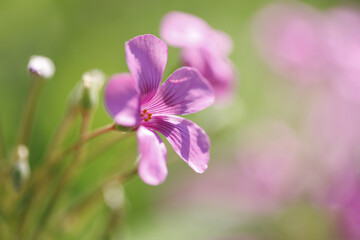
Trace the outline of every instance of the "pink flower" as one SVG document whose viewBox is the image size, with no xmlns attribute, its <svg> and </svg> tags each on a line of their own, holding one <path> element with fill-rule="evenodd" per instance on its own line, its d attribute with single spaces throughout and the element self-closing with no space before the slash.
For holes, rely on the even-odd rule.
<svg viewBox="0 0 360 240">
<path fill-rule="evenodd" d="M 124 73 L 115 75 L 108 82 L 105 93 L 105 98 L 107 110 L 117 124 L 127 127 L 133 127 L 137 132 L 139 156 L 138 174 L 146 184 L 157 185 L 164 181 L 167 175 L 166 158 L 166 150 L 165 145 L 156 132 L 163 134 L 172 146 L 177 154 L 196 172 L 201 173 L 206 170 L 209 159 L 209 153 L 210 141 L 204 130 L 191 121 L 174 115 L 184 115 L 197 112 L 211 105 L 214 101 L 213 89 L 197 70 L 189 67 L 183 67 L 177 70 L 161 85 L 162 78 L 167 60 L 167 46 L 163 41 L 152 35 L 140 35 L 127 42 L 125 46 L 127 64 L 131 74 Z"/>
<path fill-rule="evenodd" d="M 236 76 L 234 67 L 228 56 L 232 50 L 232 40 L 226 33 L 213 29 L 203 20 L 193 15 L 180 12 L 170 12 L 164 16 L 161 25 L 160 33 L 162 38 L 171 46 L 182 48 L 181 57 L 184 65 L 193 67 L 198 69 L 210 83 L 214 88 L 216 96 L 222 98 L 229 97 L 229 95 L 234 89 L 234 83 Z"/>
<path fill-rule="evenodd" d="M 345 97 L 349 99 L 360 103 L 360 10 L 356 8 L 337 7 L 328 12 L 326 21 L 327 21 L 326 33 L 328 50 L 328 57 L 330 61 L 331 79 L 336 89 Z"/>
<path fill-rule="evenodd" d="M 285 206 L 289 204 L 304 192 L 303 169 L 303 147 L 293 130 L 283 123 L 270 121 L 262 124 L 257 124 L 246 131 L 242 133 L 242 140 L 236 149 L 238 151 L 237 162 L 226 162 L 217 161 L 217 166 L 209 170 L 206 175 L 200 178 L 188 178 L 177 185 L 173 187 L 174 191 L 169 191 L 167 202 L 178 207 L 183 205 L 214 209 L 229 210 L 233 213 L 238 211 L 242 214 L 270 214 L 280 210 Z M 228 154 L 225 158 L 232 158 Z"/>
<path fill-rule="evenodd" d="M 327 77 L 325 69 L 326 60 L 324 54 L 324 40 L 322 30 L 322 15 L 307 5 L 295 2 L 291 4 L 273 4 L 267 7 L 258 13 L 255 19 L 254 29 L 255 35 L 255 40 L 262 56 L 266 61 L 276 72 L 285 77 L 301 82 L 310 82 L 322 80 Z"/>
<path fill-rule="evenodd" d="M 307 130 L 309 135 L 319 150 L 327 153 L 338 152 L 348 152 L 358 148 L 360 140 L 360 104 L 349 100 L 339 95 L 331 89 L 331 91 L 318 92 L 316 99 L 312 103 L 306 117 Z"/>
<path fill-rule="evenodd" d="M 325 207 L 335 214 L 336 222 L 343 237 L 340 239 L 352 240 L 356 240 L 360 239 L 360 183 L 358 163 L 357 161 L 359 156 L 360 155 L 352 153 L 352 154 L 347 153 L 339 157 L 347 158 L 347 162 L 337 168 L 329 177 L 327 183 L 324 188 L 322 199 L 325 205 Z M 345 159 L 338 159 L 343 161 Z"/>
<path fill-rule="evenodd" d="M 245 140 L 243 145 L 239 149 L 238 157 L 240 164 L 237 175 L 238 190 L 242 196 L 241 198 L 245 205 L 255 210 L 266 212 L 276 210 L 280 208 L 295 197 L 299 195 L 303 188 L 299 180 L 302 174 L 301 170 L 303 167 L 301 161 L 301 145 L 295 133 L 286 125 L 280 122 L 270 122 L 250 128 L 248 133 L 243 134 Z"/>
</svg>

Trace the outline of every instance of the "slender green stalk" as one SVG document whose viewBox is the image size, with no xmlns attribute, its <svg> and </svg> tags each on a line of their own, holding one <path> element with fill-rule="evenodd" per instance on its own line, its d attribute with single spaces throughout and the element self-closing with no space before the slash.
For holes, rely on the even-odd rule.
<svg viewBox="0 0 360 240">
<path fill-rule="evenodd" d="M 22 144 L 28 146 L 28 144 L 31 132 L 34 117 L 37 105 L 37 104 L 44 81 L 43 80 L 38 78 L 33 78 L 32 81 L 28 96 L 24 107 L 19 128 L 19 133 L 18 137 L 17 144 L 18 145 Z"/>
<path fill-rule="evenodd" d="M 105 182 L 113 181 L 115 180 L 121 183 L 123 183 L 128 180 L 132 177 L 136 175 L 138 172 L 137 173 L 137 168 L 135 168 L 131 170 L 122 174 L 119 174 L 111 177 Z"/>
<path fill-rule="evenodd" d="M 112 125 L 105 126 L 93 131 L 93 132 L 87 135 L 83 136 L 83 139 L 78 141 L 77 143 L 69 147 L 59 154 L 55 156 L 52 160 L 52 161 L 56 161 L 55 162 L 69 155 L 70 153 L 75 152 L 82 147 L 83 144 L 86 143 L 94 138 L 103 134 L 111 131 L 116 130 L 115 125 L 116 124 L 110 124 Z"/>
<path fill-rule="evenodd" d="M 69 131 L 76 116 L 77 111 L 74 109 L 69 109 L 71 110 L 67 110 L 58 127 L 53 137 L 52 138 L 51 142 L 47 148 L 44 158 L 45 164 L 49 163 L 49 161 L 47 161 L 49 158 L 52 152 L 54 152 L 57 147 L 63 142 Z"/>
<path fill-rule="evenodd" d="M 80 140 L 76 143 L 67 148 L 60 153 L 58 154 L 54 154 L 50 155 L 46 160 L 45 158 L 45 163 L 48 163 L 52 166 L 43 170 L 47 170 L 45 173 L 41 174 L 37 174 L 38 178 L 34 182 L 34 183 L 31 188 L 38 187 L 38 184 L 40 184 L 44 183 L 45 179 L 52 171 L 57 165 L 56 164 L 61 160 L 65 158 L 70 154 L 76 151 L 81 148 L 84 144 L 93 139 L 96 137 L 111 131 L 115 130 L 115 126 L 116 125 L 112 124 L 100 128 L 95 130 L 87 135 L 83 136 L 83 138 L 80 142 Z"/>
<path fill-rule="evenodd" d="M 79 141 L 75 144 L 69 147 L 57 155 L 49 155 L 47 160 L 45 159 L 46 163 L 49 162 L 52 167 L 49 169 L 44 169 L 48 171 L 43 174 L 36 175 L 39 176 L 28 189 L 28 194 L 34 194 L 35 189 L 39 189 L 40 185 L 46 182 L 46 178 L 52 171 L 52 169 L 56 167 L 58 162 L 66 157 L 70 154 L 80 149 L 87 142 L 95 138 L 96 137 L 111 131 L 115 130 L 115 124 L 111 124 L 97 129 L 86 135 L 85 132 Z M 58 185 L 55 190 L 53 196 L 50 201 L 50 204 L 60 193 L 60 191 L 67 180 L 69 173 L 65 175 L 59 181 Z M 30 196 L 29 203 L 21 224 L 21 230 L 25 223 L 28 211 L 30 207 L 31 203 L 35 196 Z M 52 210 L 53 206 L 49 205 L 44 213 L 44 219 L 46 219 L 49 214 Z M 81 132 L 87 128 L 87 123 L 83 123 Z M 75 164 L 71 163 L 71 169 L 75 169 L 74 165 Z M 35 233 L 34 238 L 40 233 Z M 42 227 L 42 224 L 39 224 L 39 227 Z M 59 146 L 56 142 L 55 146 Z M 61 131 L 61 126 L 58 130 Z M 24 232 L 22 230 L 20 233 Z M 57 136 L 57 134 L 54 135 Z"/>
<path fill-rule="evenodd" d="M 72 176 L 75 170 L 81 161 L 82 154 L 84 150 L 81 146 L 84 142 L 89 140 L 105 132 L 102 131 L 93 135 L 87 136 L 86 133 L 89 127 L 90 121 L 90 112 L 83 113 L 82 123 L 80 131 L 78 144 L 76 144 L 72 150 L 74 150 L 74 156 L 72 161 L 67 168 L 57 184 L 48 204 L 45 209 L 43 213 L 35 230 L 35 232 L 32 238 L 33 240 L 37 239 L 41 233 L 41 228 L 46 229 L 46 225 L 47 221 L 51 214 L 56 204 L 60 194 L 64 188 L 67 182 Z"/>
<path fill-rule="evenodd" d="M 74 120 L 76 116 L 76 111 L 73 109 L 67 111 L 61 121 L 50 143 L 44 156 L 44 162 L 43 167 L 39 169 L 35 169 L 34 176 L 30 185 L 27 189 L 27 192 L 22 195 L 22 200 L 26 199 L 26 204 L 23 211 L 19 217 L 17 229 L 17 233 L 18 239 L 22 239 L 23 229 L 27 219 L 28 213 L 34 199 L 39 192 L 34 190 L 41 189 L 41 184 L 45 184 L 48 182 L 43 179 L 45 175 L 50 174 L 50 170 L 55 166 L 52 166 L 50 161 L 47 160 L 53 151 L 62 143 L 70 129 L 73 124 Z"/>
<path fill-rule="evenodd" d="M 104 230 L 104 231 L 100 237 L 99 240 L 110 240 L 112 235 L 118 226 L 120 222 L 122 215 L 120 211 L 119 212 L 112 210 L 110 210 L 108 221 Z"/>
<path fill-rule="evenodd" d="M 96 159 L 100 156 L 105 152 L 106 152 L 117 144 L 122 139 L 131 135 L 135 133 L 136 132 L 115 132 L 115 134 L 114 134 L 106 139 L 105 139 L 95 146 L 97 147 L 93 149 L 89 149 L 89 153 L 87 157 L 87 162 L 90 162 Z"/>
<path fill-rule="evenodd" d="M 102 199 L 102 194 L 103 186 L 110 182 L 115 181 L 116 181 L 120 184 L 122 184 L 129 180 L 134 176 L 137 174 L 137 168 L 128 171 L 124 173 L 118 174 L 108 178 L 102 181 L 94 190 L 81 200 L 73 205 L 69 207 L 64 216 L 64 218 L 69 217 L 67 216 L 77 215 L 81 212 L 85 211 L 86 209 L 90 207 L 94 204 L 100 199 Z"/>
</svg>

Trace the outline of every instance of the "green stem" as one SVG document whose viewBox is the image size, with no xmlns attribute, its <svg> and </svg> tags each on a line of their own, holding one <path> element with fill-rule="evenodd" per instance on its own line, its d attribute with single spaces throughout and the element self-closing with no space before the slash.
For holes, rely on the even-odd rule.
<svg viewBox="0 0 360 240">
<path fill-rule="evenodd" d="M 51 153 L 55 151 L 55 150 L 64 140 L 67 135 L 67 134 L 70 129 L 75 118 L 77 111 L 74 109 L 70 109 L 72 110 L 67 110 L 67 111 L 60 123 L 53 137 L 52 138 L 51 142 L 47 148 L 44 158 L 45 164 L 49 164 L 49 161 L 47 161 L 50 157 Z"/>
<path fill-rule="evenodd" d="M 30 136 L 34 117 L 36 109 L 37 104 L 44 81 L 42 79 L 34 78 L 32 81 L 28 96 L 24 107 L 19 129 L 19 133 L 17 142 L 18 144 L 17 145 L 23 144 L 27 146 L 28 146 Z"/>
<path fill-rule="evenodd" d="M 98 136 L 111 131 L 116 130 L 115 125 L 116 124 L 110 124 L 112 125 L 105 126 L 93 131 L 93 132 L 85 136 L 83 136 L 82 140 L 79 141 L 75 144 L 69 147 L 59 154 L 52 159 L 52 161 L 57 161 L 64 158 L 65 157 L 69 154 L 75 151 L 75 152 L 82 147 L 83 144 L 89 141 Z"/>
<path fill-rule="evenodd" d="M 121 184 L 125 183 L 126 181 L 130 179 L 137 174 L 137 168 L 136 168 L 124 173 L 116 175 L 106 179 L 100 184 L 89 194 L 81 200 L 72 206 L 69 207 L 64 216 L 64 218 L 68 217 L 69 216 L 75 216 L 82 212 L 83 212 L 88 208 L 90 207 L 100 199 L 102 198 L 102 194 L 103 186 L 107 184 L 108 182 L 117 181 Z M 61 222 L 63 222 L 67 219 L 63 219 L 65 220 Z"/>
<path fill-rule="evenodd" d="M 110 212 L 107 224 L 104 231 L 100 237 L 99 240 L 110 240 L 112 235 L 118 226 L 120 222 L 121 216 L 122 215 L 120 211 L 118 211 L 118 212 L 111 209 Z"/>
<path fill-rule="evenodd" d="M 34 198 L 35 198 L 37 193 L 40 193 L 35 189 L 42 189 L 41 185 L 48 182 L 43 180 L 44 175 L 48 175 L 48 172 L 44 172 L 55 167 L 51 165 L 50 161 L 46 161 L 55 148 L 59 146 L 63 141 L 71 127 L 76 115 L 76 111 L 73 109 L 67 111 L 61 121 L 52 139 L 50 144 L 45 153 L 44 158 L 45 160 L 42 168 L 36 169 L 33 174 L 36 179 L 32 178 L 32 183 L 27 190 L 27 192 L 21 197 L 27 199 L 24 209 L 19 218 L 17 229 L 17 233 L 18 239 L 22 239 L 23 230 L 26 223 L 27 218 L 29 210 Z"/>
<path fill-rule="evenodd" d="M 53 210 L 56 204 L 60 194 L 67 182 L 72 176 L 74 171 L 77 167 L 80 162 L 83 150 L 82 146 L 83 142 L 97 136 L 99 135 L 90 135 L 89 139 L 86 135 L 90 122 L 90 114 L 91 113 L 87 112 L 83 114 L 81 128 L 79 136 L 79 140 L 77 145 L 75 145 L 74 152 L 74 156 L 72 162 L 68 166 L 64 173 L 57 184 L 48 204 L 45 209 L 35 230 L 35 232 L 32 238 L 33 240 L 38 239 L 41 233 L 41 229 L 46 229 L 46 225 L 47 221 Z"/>
<path fill-rule="evenodd" d="M 97 144 L 97 148 L 91 149 L 89 152 L 89 156 L 87 156 L 87 162 L 90 162 L 96 159 L 100 156 L 105 152 L 106 152 L 113 147 L 122 139 L 135 133 L 136 132 L 117 132 L 113 135 L 115 136 L 111 136 L 103 141 L 100 142 L 102 143 Z"/>
</svg>

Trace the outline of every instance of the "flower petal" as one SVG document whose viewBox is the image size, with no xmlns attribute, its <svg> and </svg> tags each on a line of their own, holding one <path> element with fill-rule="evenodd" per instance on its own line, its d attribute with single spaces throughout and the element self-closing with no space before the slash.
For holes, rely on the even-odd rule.
<svg viewBox="0 0 360 240">
<path fill-rule="evenodd" d="M 126 59 L 128 67 L 132 75 L 137 83 L 142 96 L 141 99 L 141 103 L 145 102 L 150 99 L 154 96 L 161 82 L 162 78 L 165 68 L 167 60 L 167 45 L 163 41 L 152 35 L 148 34 L 146 35 L 141 35 L 134 38 L 127 42 L 125 47 L 126 55 Z"/>
<path fill-rule="evenodd" d="M 233 94 L 235 86 L 236 71 L 231 61 L 226 57 L 204 49 L 192 49 L 184 49 L 181 53 L 182 60 L 184 65 L 196 68 L 210 83 L 214 90 L 216 96 L 222 99 L 231 97 Z"/>
<path fill-rule="evenodd" d="M 209 48 L 211 45 L 214 51 L 219 51 L 219 53 L 224 55 L 226 56 L 230 54 L 232 52 L 233 48 L 233 43 L 231 37 L 226 33 L 219 30 L 217 30 L 213 29 L 210 34 L 211 38 L 211 42 L 210 40 Z"/>
<path fill-rule="evenodd" d="M 105 91 L 105 104 L 109 114 L 113 117 L 115 122 L 120 125 L 128 127 L 135 126 L 139 125 L 140 117 L 139 103 L 140 99 L 140 95 L 135 86 L 134 81 L 130 74 L 118 74 L 113 76 L 112 76 L 107 84 Z"/>
<path fill-rule="evenodd" d="M 203 129 L 191 121 L 181 117 L 173 116 L 168 116 L 165 115 L 161 116 L 155 116 L 149 121 L 143 124 L 148 128 L 159 132 L 165 136 L 176 152 L 183 160 L 187 162 L 192 169 L 197 172 L 200 173 L 204 172 L 207 168 L 209 160 L 209 156 L 210 142 L 209 138 Z"/>
<path fill-rule="evenodd" d="M 166 147 L 159 136 L 155 133 L 143 127 L 141 125 L 137 131 L 138 147 L 139 154 L 140 156 L 138 168 L 138 172 L 141 179 L 146 183 L 152 185 L 157 185 L 163 182 L 167 175 L 166 159 L 167 157 Z"/>
<path fill-rule="evenodd" d="M 157 93 L 149 102 L 142 106 L 142 108 L 146 108 L 150 112 L 154 114 L 159 114 L 182 115 L 197 112 L 213 104 L 214 100 L 214 93 L 212 87 L 208 82 L 196 69 L 188 67 L 182 67 L 174 72 L 164 83 L 159 89 Z"/>
<path fill-rule="evenodd" d="M 161 37 L 170 45 L 177 47 L 192 47 L 196 48 L 201 46 L 206 40 L 209 33 L 211 29 L 207 23 L 201 19 L 193 15 L 181 12 L 174 11 L 169 13 L 164 16 L 161 23 L 160 32 Z"/>
</svg>

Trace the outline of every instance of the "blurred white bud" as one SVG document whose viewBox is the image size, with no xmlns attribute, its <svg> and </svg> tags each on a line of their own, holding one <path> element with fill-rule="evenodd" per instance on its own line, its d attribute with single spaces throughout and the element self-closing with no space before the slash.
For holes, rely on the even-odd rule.
<svg viewBox="0 0 360 240">
<path fill-rule="evenodd" d="M 12 171 L 12 179 L 14 187 L 18 192 L 27 180 L 30 176 L 30 169 L 28 160 L 29 154 L 28 148 L 24 145 L 19 145 L 16 150 L 15 155 L 16 153 L 16 158 Z"/>
<path fill-rule="evenodd" d="M 52 60 L 46 57 L 34 55 L 30 57 L 30 60 L 28 64 L 28 69 L 30 73 L 35 75 L 38 77 L 45 79 L 49 79 L 54 75 L 55 69 L 54 62 L 53 64 Z"/>
<path fill-rule="evenodd" d="M 17 157 L 20 159 L 28 159 L 29 152 L 28 148 L 24 145 L 19 145 L 16 150 L 17 154 Z"/>
<path fill-rule="evenodd" d="M 83 73 L 82 80 L 75 87 L 70 95 L 68 100 L 70 108 L 80 108 L 81 111 L 88 111 L 94 109 L 98 105 L 100 92 L 104 84 L 105 80 L 105 74 L 99 70 L 96 69 Z"/>
<path fill-rule="evenodd" d="M 104 200 L 107 205 L 112 209 L 115 210 L 120 209 L 123 205 L 125 201 L 125 197 L 124 190 L 121 184 L 117 181 L 112 181 L 108 183 L 103 187 Z"/>
<path fill-rule="evenodd" d="M 105 74 L 101 71 L 97 69 L 95 69 L 84 73 L 82 77 L 84 87 L 89 88 L 89 89 L 94 88 L 98 90 L 102 88 L 104 84 L 105 80 Z"/>
<path fill-rule="evenodd" d="M 82 90 L 80 93 L 80 105 L 86 110 L 91 109 L 97 106 L 99 99 L 100 91 L 104 84 L 105 80 L 105 74 L 99 70 L 95 69 L 84 73 L 82 77 Z"/>
</svg>

